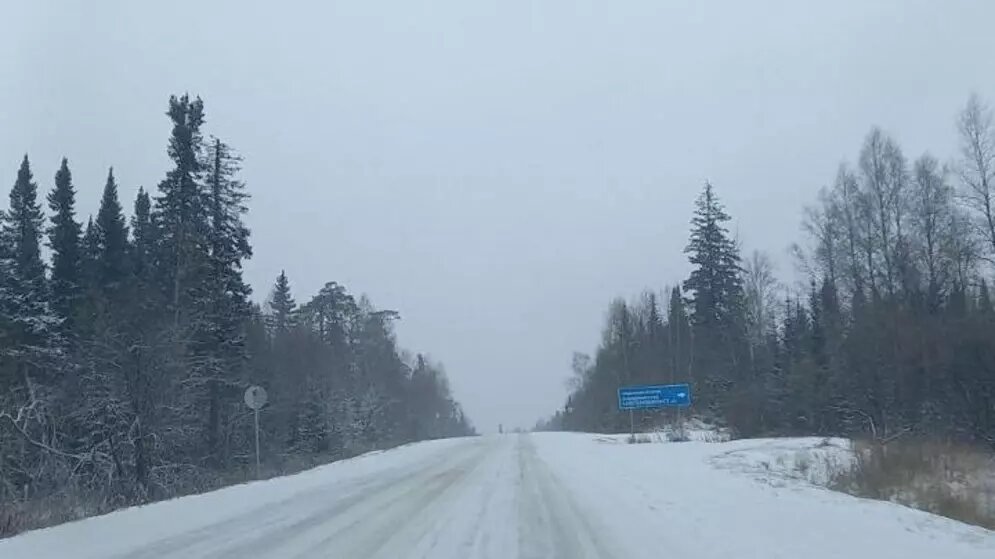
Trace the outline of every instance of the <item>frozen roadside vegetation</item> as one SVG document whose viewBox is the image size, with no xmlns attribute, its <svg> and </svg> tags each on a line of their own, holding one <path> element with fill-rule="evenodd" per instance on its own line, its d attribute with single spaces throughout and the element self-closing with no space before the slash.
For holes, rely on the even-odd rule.
<svg viewBox="0 0 995 559">
<path fill-rule="evenodd" d="M 762 482 L 783 487 L 795 481 L 845 492 L 857 496 L 889 501 L 995 530 L 995 455 L 973 448 L 952 444 L 910 439 L 894 441 L 886 444 L 837 438 L 797 438 L 744 440 L 733 443 L 734 448 L 716 454 L 710 461 L 715 466 L 745 473 Z"/>
<path fill-rule="evenodd" d="M 995 530 L 995 453 L 986 449 L 946 442 L 899 439 L 886 444 L 858 440 L 854 445 L 852 467 L 842 472 L 832 482 L 833 488 L 859 495 L 899 503 Z"/>
</svg>

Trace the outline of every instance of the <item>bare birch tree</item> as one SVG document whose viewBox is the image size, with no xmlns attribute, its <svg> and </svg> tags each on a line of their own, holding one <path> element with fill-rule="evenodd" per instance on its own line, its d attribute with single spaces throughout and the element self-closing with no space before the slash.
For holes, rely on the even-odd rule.
<svg viewBox="0 0 995 559">
<path fill-rule="evenodd" d="M 995 184 L 995 125 L 990 107 L 976 95 L 971 95 L 958 120 L 958 127 L 961 143 L 961 157 L 958 168 L 962 185 L 961 194 L 967 206 L 973 213 L 978 230 L 988 246 L 989 260 L 995 255 L 995 205 L 993 188 Z"/>
</svg>

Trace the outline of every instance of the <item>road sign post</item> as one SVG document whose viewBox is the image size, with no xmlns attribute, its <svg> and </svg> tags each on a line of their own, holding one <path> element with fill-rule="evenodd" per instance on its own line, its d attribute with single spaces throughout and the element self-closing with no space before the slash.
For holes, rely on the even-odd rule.
<svg viewBox="0 0 995 559">
<path fill-rule="evenodd" d="M 254 412 L 254 434 L 255 444 L 256 476 L 257 480 L 261 477 L 260 458 L 259 425 L 259 410 L 266 404 L 268 397 L 265 389 L 259 386 L 251 386 L 244 392 L 244 402 Z"/>
<path fill-rule="evenodd" d="M 689 384 L 655 385 L 639 385 L 620 387 L 618 391 L 618 404 L 619 410 L 628 410 L 630 415 L 630 432 L 633 442 L 635 437 L 634 430 L 634 411 L 642 409 L 655 409 L 667 407 L 676 407 L 680 418 L 680 409 L 691 406 L 691 392 Z"/>
<path fill-rule="evenodd" d="M 634 425 L 634 410 L 630 408 L 629 412 L 630 422 L 630 441 L 634 443 L 635 442 Z"/>
<path fill-rule="evenodd" d="M 261 476 L 260 459 L 259 426 L 259 414 L 258 410 L 254 410 L 254 428 L 255 448 L 256 470 L 256 477 L 258 480 Z"/>
</svg>

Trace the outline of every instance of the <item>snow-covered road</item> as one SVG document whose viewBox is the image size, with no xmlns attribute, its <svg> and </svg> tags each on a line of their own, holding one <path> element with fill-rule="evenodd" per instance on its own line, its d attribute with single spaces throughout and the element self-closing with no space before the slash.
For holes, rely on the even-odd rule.
<svg viewBox="0 0 995 559">
<path fill-rule="evenodd" d="M 757 442 L 620 445 L 613 439 L 581 434 L 538 434 L 482 437 L 420 443 L 337 463 L 297 475 L 126 510 L 0 541 L 0 559 L 177 558 L 422 558 L 459 559 L 679 557 L 688 559 L 769 558 L 995 558 L 995 534 L 892 504 L 860 500 L 796 482 L 766 483 L 715 458 L 739 451 L 756 452 Z"/>
</svg>

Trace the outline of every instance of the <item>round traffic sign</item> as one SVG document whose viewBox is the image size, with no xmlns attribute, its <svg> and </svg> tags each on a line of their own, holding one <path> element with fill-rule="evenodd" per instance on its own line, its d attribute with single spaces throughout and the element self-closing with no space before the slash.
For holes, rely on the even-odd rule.
<svg viewBox="0 0 995 559">
<path fill-rule="evenodd" d="M 260 386 L 251 386 L 244 392 L 244 400 L 246 405 L 253 410 L 257 410 L 263 407 L 267 401 L 267 394 L 264 388 Z"/>
</svg>

